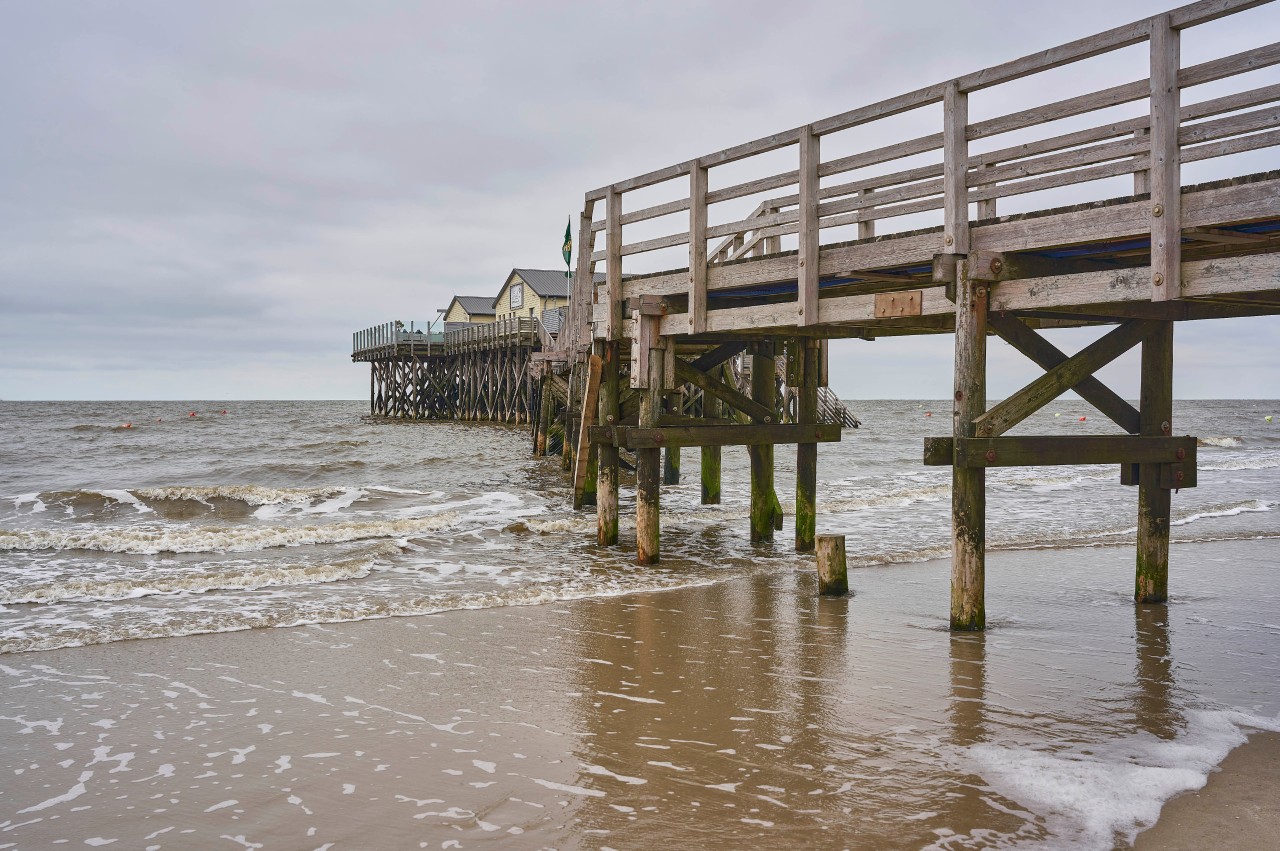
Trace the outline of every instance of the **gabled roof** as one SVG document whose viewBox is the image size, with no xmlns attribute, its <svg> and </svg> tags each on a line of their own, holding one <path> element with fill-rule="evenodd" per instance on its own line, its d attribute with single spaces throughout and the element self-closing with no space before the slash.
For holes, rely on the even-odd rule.
<svg viewBox="0 0 1280 851">
<path fill-rule="evenodd" d="M 455 301 L 468 315 L 495 315 L 494 298 L 483 296 L 465 296 L 455 295 L 449 309 Z"/>
<path fill-rule="evenodd" d="M 511 271 L 525 281 L 536 294 L 542 297 L 548 297 L 569 298 L 569 279 L 563 270 L 548 270 L 515 268 Z M 596 283 L 603 282 L 605 276 L 598 272 L 594 277 Z M 507 282 L 511 279 L 509 274 Z"/>
</svg>

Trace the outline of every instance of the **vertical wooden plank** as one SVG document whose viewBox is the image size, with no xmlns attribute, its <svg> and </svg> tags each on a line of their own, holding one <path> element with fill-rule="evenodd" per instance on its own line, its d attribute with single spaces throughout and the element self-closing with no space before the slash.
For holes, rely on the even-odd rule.
<svg viewBox="0 0 1280 851">
<path fill-rule="evenodd" d="M 585 388 L 582 400 L 581 419 L 577 434 L 574 473 L 574 509 L 583 508 L 583 494 L 588 475 L 590 447 L 589 430 L 596 422 L 597 411 L 603 363 L 601 358 L 594 353 L 589 356 L 586 372 Z"/>
<path fill-rule="evenodd" d="M 663 475 L 663 484 L 670 485 L 678 485 L 680 482 L 680 477 L 681 451 L 680 447 L 665 447 L 664 452 Z"/>
<path fill-rule="evenodd" d="M 813 133 L 811 125 L 801 129 L 799 144 L 799 209 L 798 238 L 799 242 L 798 261 L 798 316 L 796 325 L 815 325 L 819 320 L 819 245 L 818 190 L 819 186 L 818 169 L 820 158 L 820 138 Z"/>
<path fill-rule="evenodd" d="M 1150 193 L 1150 173 L 1149 169 L 1142 169 L 1134 172 L 1133 177 L 1133 193 L 1135 196 Z M 1134 132 L 1135 141 L 1142 143 L 1146 143 L 1149 151 L 1149 140 L 1150 132 L 1148 128 L 1140 128 Z"/>
<path fill-rule="evenodd" d="M 586 200 L 580 219 L 577 247 L 578 254 L 568 312 L 568 329 L 562 328 L 556 347 L 565 351 L 579 351 L 581 346 L 591 339 L 591 327 L 594 297 L 594 277 L 595 263 L 591 259 L 594 249 L 595 238 L 591 228 L 594 215 L 594 201 Z"/>
<path fill-rule="evenodd" d="M 960 90 L 958 81 L 951 81 L 945 90 L 943 143 L 944 163 L 944 253 L 965 255 L 969 250 L 969 231 L 967 181 L 968 157 L 966 135 L 968 116 L 967 94 Z"/>
<path fill-rule="evenodd" d="M 815 545 L 816 523 L 817 443 L 798 443 L 797 450 L 796 508 L 795 513 L 795 548 L 798 553 L 812 551 Z M 816 424 L 818 419 L 819 344 L 816 340 L 796 340 L 795 345 L 800 348 L 801 362 L 797 402 L 797 422 L 802 425 Z"/>
<path fill-rule="evenodd" d="M 781 251 L 781 236 L 769 236 L 762 239 L 766 247 L 765 254 L 775 254 Z M 771 207 L 764 210 L 764 215 L 770 215 L 779 212 L 778 207 Z"/>
<path fill-rule="evenodd" d="M 992 198 L 978 201 L 976 205 L 976 215 L 978 220 L 985 220 L 997 218 L 997 199 Z M 990 169 L 994 167 L 995 163 L 987 163 L 980 168 L 984 170 Z"/>
<path fill-rule="evenodd" d="M 774 447 L 770 445 L 748 446 L 751 478 L 750 517 L 750 541 L 755 542 L 773 541 L 774 536 L 777 499 L 774 487 Z M 772 341 L 755 344 L 751 357 L 751 397 L 772 411 L 774 407 L 776 394 L 774 349 Z"/>
<path fill-rule="evenodd" d="M 846 538 L 842 535 L 825 535 L 817 538 L 816 547 L 818 582 L 818 594 L 824 596 L 843 596 L 848 594 L 846 550 Z"/>
<path fill-rule="evenodd" d="M 953 471 L 952 518 L 952 564 L 950 625 L 952 630 L 983 630 L 985 626 L 985 469 L 956 466 Z M 953 436 L 957 438 L 976 436 L 973 421 L 985 411 L 987 305 L 989 296 L 987 285 L 969 280 L 968 262 L 958 265 L 955 344 Z"/>
<path fill-rule="evenodd" d="M 621 222 L 622 210 L 622 193 L 611 189 L 607 196 L 606 219 L 606 287 L 607 313 L 605 335 L 607 340 L 617 340 L 622 335 L 623 299 L 622 270 L 622 226 Z"/>
<path fill-rule="evenodd" d="M 1152 18 L 1150 94 L 1151 124 L 1150 184 L 1152 301 L 1162 301 L 1180 297 L 1181 231 L 1180 152 L 1178 134 L 1180 99 L 1177 79 L 1180 60 L 1180 34 L 1170 26 L 1168 13 Z"/>
<path fill-rule="evenodd" d="M 598 449 L 597 488 L 597 543 L 602 546 L 616 545 L 618 541 L 618 484 L 619 468 L 617 447 L 611 444 L 601 444 Z M 596 342 L 597 350 L 602 358 L 602 369 L 598 416 L 601 424 L 610 426 L 617 425 L 619 410 L 619 369 L 620 345 L 617 341 Z"/>
<path fill-rule="evenodd" d="M 1139 469 L 1138 520 L 1136 564 L 1135 599 L 1137 603 L 1163 603 L 1167 598 L 1171 498 L 1171 491 L 1160 487 L 1158 464 L 1141 464 Z M 1172 434 L 1173 370 L 1173 322 L 1164 322 L 1142 342 L 1140 405 L 1141 434 L 1147 436 L 1168 436 Z"/>
<path fill-rule="evenodd" d="M 708 170 L 695 160 L 690 171 L 689 248 L 689 281 L 688 308 L 690 333 L 697 334 L 706 332 L 707 292 L 707 204 Z"/>
<path fill-rule="evenodd" d="M 857 231 L 859 240 L 874 238 L 875 234 L 875 219 L 870 219 L 863 221 L 859 221 Z M 859 218 L 874 216 L 874 208 L 865 208 L 859 212 Z M 857 195 L 863 197 L 872 195 L 875 191 L 874 189 L 865 189 L 857 191 Z"/>
<path fill-rule="evenodd" d="M 660 521 L 659 508 L 661 451 L 657 448 L 636 449 L 637 466 L 636 475 L 637 490 L 636 509 L 637 563 L 643 565 L 657 564 L 660 556 Z M 658 427 L 662 406 L 663 367 L 665 360 L 660 352 L 652 352 L 648 359 L 648 387 L 641 391 L 638 425 L 643 428 Z M 660 342 L 657 326 L 661 317 L 643 315 L 637 318 L 639 323 L 650 325 L 649 329 L 643 336 L 656 343 Z"/>
</svg>

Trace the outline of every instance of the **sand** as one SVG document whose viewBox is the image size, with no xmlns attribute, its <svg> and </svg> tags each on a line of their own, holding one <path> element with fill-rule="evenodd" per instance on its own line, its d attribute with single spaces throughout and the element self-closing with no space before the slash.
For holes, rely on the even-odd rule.
<svg viewBox="0 0 1280 851">
<path fill-rule="evenodd" d="M 1134 846 L 1137 851 L 1200 851 L 1207 848 L 1224 849 L 1262 849 L 1276 846 L 1280 830 L 1280 733 L 1255 733 L 1246 744 L 1234 750 L 1211 776 L 1202 790 L 1184 793 L 1166 804 L 1156 825 L 1140 834 Z"/>
<path fill-rule="evenodd" d="M 1160 801 L 1126 780 L 1131 759 L 1151 762 L 1142 781 L 1173 791 L 1209 770 L 1158 764 L 1183 758 L 1179 734 L 1227 750 L 1236 728 L 1208 725 L 1188 708 L 1197 693 L 1231 694 L 1241 666 L 1255 674 L 1238 702 L 1274 704 L 1273 638 L 1264 632 L 1256 654 L 1247 633 L 1218 627 L 1242 596 L 1201 592 L 1194 573 L 1175 574 L 1190 602 L 1164 611 L 1135 611 L 1122 589 L 1131 581 L 1131 550 L 1072 551 L 1068 575 L 1060 552 L 994 553 L 988 566 L 992 624 L 986 636 L 952 636 L 945 630 L 945 562 L 855 570 L 853 599 L 816 599 L 812 573 L 768 573 L 672 591 L 405 618 L 138 641 L 0 657 L 0 847 L 103 846 L 118 848 L 660 848 L 664 847 L 955 848 L 979 846 L 996 834 L 1064 847 L 1124 846 L 1127 826 Z M 1178 796 L 1138 847 L 1250 847 L 1278 830 L 1276 736 L 1259 736 L 1232 754 L 1201 792 Z M 1245 583 L 1272 563 L 1270 543 L 1184 550 L 1233 560 Z M 1049 749 L 1071 759 L 1028 764 Z"/>
</svg>

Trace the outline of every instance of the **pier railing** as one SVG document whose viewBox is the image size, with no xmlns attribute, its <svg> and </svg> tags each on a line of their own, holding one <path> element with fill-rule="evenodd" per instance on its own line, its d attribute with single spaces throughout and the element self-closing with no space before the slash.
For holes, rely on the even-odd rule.
<svg viewBox="0 0 1280 851">
<path fill-rule="evenodd" d="M 1251 85 L 1236 77 L 1280 63 L 1280 42 L 1182 67 L 1178 56 L 1181 31 L 1261 5 L 1267 0 L 1204 0 L 1080 40 L 802 126 L 618 182 L 587 193 L 578 244 L 584 247 L 575 279 L 574 339 L 596 338 L 617 339 L 633 335 L 623 309 L 628 299 L 663 298 L 661 334 L 692 334 L 748 328 L 782 328 L 849 320 L 819 295 L 820 286 L 863 284 L 862 293 L 919 288 L 920 265 L 971 252 L 971 205 L 979 222 L 996 218 L 999 200 L 1129 175 L 1134 199 L 1149 199 L 1140 233 L 1150 242 L 1150 299 L 1178 299 L 1182 229 L 1196 226 L 1181 215 L 1181 165 L 1280 145 L 1280 85 Z M 1149 44 L 1150 76 L 976 122 L 968 119 L 970 95 L 1142 43 Z M 845 131 L 868 127 L 883 140 L 899 134 L 885 120 L 927 107 L 936 110 L 937 131 L 825 159 L 823 147 L 850 149 Z M 722 292 L 780 280 L 790 282 L 795 300 L 738 307 L 727 301 L 709 305 Z M 880 223 L 897 228 L 899 239 L 828 258 L 822 242 L 872 241 Z M 1083 127 L 1079 117 L 1146 100 L 1144 114 Z M 1073 224 L 1084 237 L 1121 238 L 1135 228 L 1101 228 L 1095 216 L 1083 212 Z M 1030 248 L 1077 242 L 1075 233 L 1033 235 L 1006 240 Z M 688 269 L 649 275 L 642 266 L 669 269 L 675 264 L 656 253 L 687 246 Z M 1077 191 L 1072 202 L 1101 200 L 1117 195 L 1112 185 Z M 1183 104 L 1181 91 L 1212 83 L 1219 96 Z M 769 167 L 783 148 L 795 151 L 796 167 L 780 173 Z M 592 276 L 597 262 L 605 263 L 605 280 L 593 296 Z M 933 161 L 884 173 L 885 165 L 908 159 Z M 934 214 L 942 226 L 918 231 L 920 214 Z M 784 236 L 796 252 L 782 255 Z M 854 179 L 838 182 L 830 179 L 856 172 Z"/>
<path fill-rule="evenodd" d="M 466 351 L 474 351 L 511 346 L 531 346 L 541 341 L 540 330 L 541 326 L 537 319 L 532 317 L 508 317 L 488 323 L 474 324 L 464 328 L 447 332 L 444 336 L 444 353 L 449 354 Z"/>
<path fill-rule="evenodd" d="M 393 355 L 402 347 L 428 355 L 441 352 L 445 336 L 440 330 L 432 330 L 441 323 L 391 321 L 352 333 L 353 355 L 372 355 L 380 353 L 387 356 Z"/>
</svg>

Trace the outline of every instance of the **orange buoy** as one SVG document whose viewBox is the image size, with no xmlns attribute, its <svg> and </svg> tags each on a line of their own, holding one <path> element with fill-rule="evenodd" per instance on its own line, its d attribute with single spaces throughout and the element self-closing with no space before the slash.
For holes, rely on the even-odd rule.
<svg viewBox="0 0 1280 851">
<path fill-rule="evenodd" d="M 926 417 L 930 417 L 932 416 L 932 412 L 926 412 L 925 415 Z"/>
<path fill-rule="evenodd" d="M 1083 422 L 1087 421 L 1087 417 L 1083 416 L 1082 415 L 1079 419 L 1080 422 Z"/>
<path fill-rule="evenodd" d="M 227 410 L 223 409 L 221 412 L 222 415 L 226 415 L 227 414 Z"/>
<path fill-rule="evenodd" d="M 127 429 L 132 428 L 132 424 L 130 423 L 125 423 L 120 427 Z"/>
<path fill-rule="evenodd" d="M 197 416 L 195 412 L 190 412 L 189 415 L 189 417 L 195 417 Z"/>
</svg>

